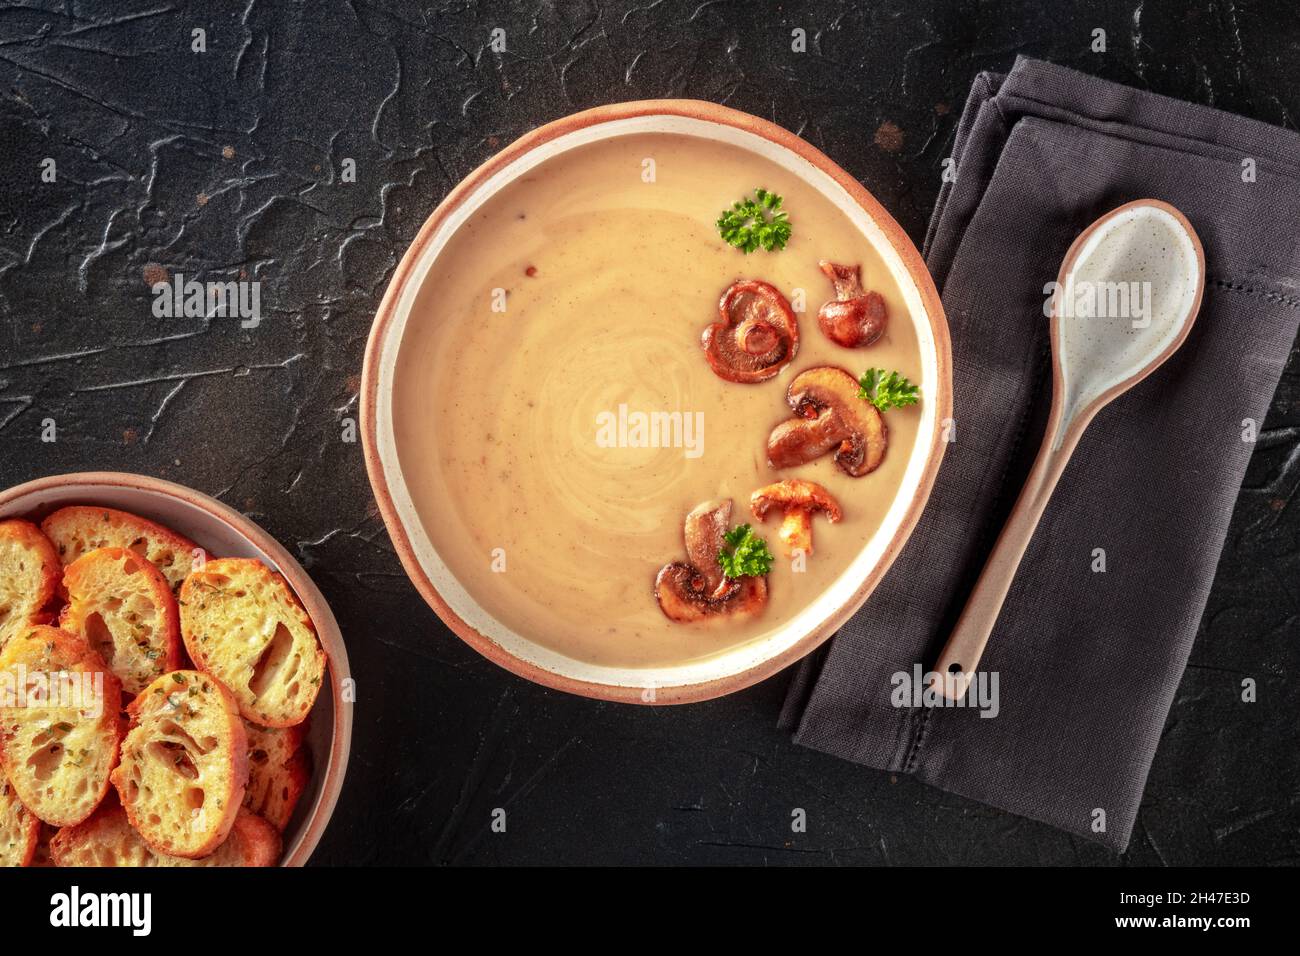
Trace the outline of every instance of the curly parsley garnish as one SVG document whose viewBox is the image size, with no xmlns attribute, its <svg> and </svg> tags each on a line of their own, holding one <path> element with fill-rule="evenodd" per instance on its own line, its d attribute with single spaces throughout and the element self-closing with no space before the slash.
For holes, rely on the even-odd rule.
<svg viewBox="0 0 1300 956">
<path fill-rule="evenodd" d="M 747 254 L 761 248 L 770 252 L 784 248 L 791 235 L 791 225 L 785 212 L 781 211 L 782 197 L 759 187 L 755 191 L 753 199 L 748 197 L 733 204 L 732 208 L 723 212 L 716 224 L 723 240 Z"/>
<path fill-rule="evenodd" d="M 918 387 L 896 372 L 886 373 L 884 369 L 870 368 L 859 379 L 859 389 L 858 396 L 873 405 L 881 412 L 914 404 L 919 401 Z"/>
<path fill-rule="evenodd" d="M 763 576 L 769 573 L 774 559 L 763 538 L 757 536 L 753 533 L 749 524 L 742 524 L 723 535 L 727 546 L 719 551 L 717 558 L 725 576 L 733 579 L 742 577 Z"/>
</svg>

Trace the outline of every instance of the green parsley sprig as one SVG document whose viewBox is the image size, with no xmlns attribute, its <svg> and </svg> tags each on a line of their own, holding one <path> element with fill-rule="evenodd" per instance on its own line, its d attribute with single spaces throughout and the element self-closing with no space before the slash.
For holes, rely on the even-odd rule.
<svg viewBox="0 0 1300 956">
<path fill-rule="evenodd" d="M 762 188 L 757 188 L 753 198 L 748 197 L 734 203 L 731 209 L 724 211 L 715 223 L 723 240 L 747 254 L 761 248 L 770 252 L 784 248 L 791 235 L 791 224 L 785 212 L 781 210 L 783 198 Z"/>
<path fill-rule="evenodd" d="M 749 524 L 742 524 L 723 534 L 727 546 L 719 551 L 717 558 L 725 576 L 731 579 L 754 576 L 763 576 L 769 573 L 774 559 L 764 539 L 754 534 Z"/>
<path fill-rule="evenodd" d="M 884 369 L 870 368 L 859 379 L 859 389 L 858 396 L 873 405 L 881 412 L 914 404 L 919 401 L 918 387 L 893 370 L 887 374 Z"/>
</svg>

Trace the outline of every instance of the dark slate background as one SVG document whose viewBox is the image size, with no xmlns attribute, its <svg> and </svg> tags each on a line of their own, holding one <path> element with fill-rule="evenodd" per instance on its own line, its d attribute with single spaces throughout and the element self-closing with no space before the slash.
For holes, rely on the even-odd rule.
<svg viewBox="0 0 1300 956">
<path fill-rule="evenodd" d="M 361 355 L 375 307 L 407 242 L 453 184 L 513 137 L 576 109 L 623 99 L 681 96 L 714 100 L 770 119 L 806 137 L 869 186 L 919 244 L 971 77 L 1029 54 L 1295 129 L 1300 109 L 1300 25 L 1291 4 L 1224 0 L 1121 0 L 1087 5 L 1026 0 L 779 4 L 710 2 L 313 4 L 66 2 L 0 8 L 0 487 L 52 473 L 94 468 L 139 471 L 195 486 L 248 513 L 296 553 L 334 605 L 360 688 L 349 780 L 315 863 L 870 863 L 1229 864 L 1300 861 L 1300 811 L 1295 636 L 1300 536 L 1300 368 L 1292 361 L 1258 445 L 1205 619 L 1152 773 L 1131 848 L 1123 858 L 1056 831 L 914 783 L 793 747 L 774 727 L 786 675 L 723 700 L 674 710 L 599 704 L 539 689 L 493 667 L 453 638 L 407 584 L 372 501 L 358 445 L 341 441 L 343 419 L 356 415 Z M 232 319 L 154 319 L 146 280 L 167 272 L 215 280 L 247 275 L 262 282 L 263 325 L 245 331 Z M 1238 702 L 1243 676 L 1259 680 L 1260 703 Z M 493 807 L 508 808 L 508 833 L 489 831 Z M 508 52 L 486 50 L 491 28 L 506 29 Z M 793 807 L 808 810 L 808 833 L 789 832 Z M 39 182 L 42 158 L 57 160 L 57 184 Z M 808 31 L 808 53 L 790 52 L 793 28 Z M 1089 51 L 1094 27 L 1107 30 L 1108 52 Z M 58 442 L 39 441 L 42 419 L 58 422 Z M 206 29 L 207 53 L 190 52 L 193 28 Z M 357 183 L 339 181 L 344 158 L 357 161 Z"/>
</svg>

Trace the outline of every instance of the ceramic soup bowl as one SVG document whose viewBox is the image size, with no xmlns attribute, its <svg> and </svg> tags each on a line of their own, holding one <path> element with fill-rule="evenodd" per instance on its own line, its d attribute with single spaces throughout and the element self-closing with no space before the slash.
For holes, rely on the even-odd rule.
<svg viewBox="0 0 1300 956">
<path fill-rule="evenodd" d="M 846 621 L 867 599 L 908 539 L 928 498 L 942 457 L 951 409 L 951 375 L 948 331 L 939 296 L 916 247 L 871 194 L 817 149 L 777 125 L 721 106 L 682 99 L 625 103 L 588 110 L 541 127 L 511 144 L 461 182 L 433 212 L 401 260 L 375 319 L 364 360 L 361 412 L 366 463 L 378 505 L 405 570 L 424 599 L 451 630 L 485 656 L 518 675 L 547 686 L 596 698 L 639 703 L 679 703 L 707 699 L 732 692 L 766 677 L 809 653 Z M 831 587 L 771 632 L 716 654 L 671 665 L 626 667 L 596 664 L 570 657 L 531 637 L 526 628 L 507 626 L 471 596 L 427 535 L 404 476 L 394 425 L 394 380 L 404 337 L 420 322 L 437 320 L 415 308 L 422 288 L 449 242 L 495 194 L 564 152 L 638 133 L 698 137 L 748 152 L 792 175 L 831 202 L 878 255 L 900 293 L 903 308 L 888 321 L 911 323 L 919 349 L 921 407 L 917 437 L 909 451 L 898 491 L 881 522 Z M 805 336 L 818 336 L 815 301 L 802 320 Z M 870 350 L 845 350 L 844 364 L 870 364 Z M 764 252 L 743 262 L 759 262 Z"/>
</svg>

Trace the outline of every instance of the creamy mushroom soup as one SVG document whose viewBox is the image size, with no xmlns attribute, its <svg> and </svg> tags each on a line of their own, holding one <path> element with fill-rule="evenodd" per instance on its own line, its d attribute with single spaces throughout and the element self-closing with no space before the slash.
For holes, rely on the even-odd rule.
<svg viewBox="0 0 1300 956">
<path fill-rule="evenodd" d="M 776 630 L 836 581 L 878 527 L 899 488 L 917 433 L 920 405 L 885 411 L 888 445 L 879 468 L 852 478 L 827 454 L 808 463 L 776 470 L 767 463 L 767 441 L 774 428 L 795 417 L 785 398 L 792 379 L 814 366 L 838 366 L 856 378 L 872 366 L 922 380 L 916 331 L 878 254 L 844 214 L 812 187 L 771 162 L 728 144 L 668 133 L 613 137 L 554 157 L 489 199 L 450 240 L 421 288 L 398 355 L 392 400 L 395 443 L 409 493 L 432 543 L 466 591 L 502 624 L 569 657 L 610 666 L 660 666 L 706 657 Z M 688 561 L 682 524 L 697 505 L 731 498 L 730 525 L 750 523 L 775 555 L 761 612 L 677 624 L 655 599 L 656 574 L 668 563 Z M 799 351 L 777 376 L 753 385 L 724 380 L 712 368 L 700 341 L 705 328 L 719 321 L 719 299 L 739 279 L 763 280 L 790 300 L 798 325 Z M 771 483 L 796 477 L 818 483 L 838 502 L 843 519 L 832 525 L 821 512 L 812 516 L 812 550 L 801 572 L 781 548 L 777 510 L 760 523 L 750 511 L 750 494 Z M 861 286 L 882 296 L 888 316 L 883 335 L 869 347 L 846 348 L 829 340 L 817 321 L 819 307 L 837 293 L 818 261 L 861 266 Z M 782 196 L 793 231 L 784 250 L 744 253 L 724 242 L 715 223 L 721 212 L 758 186 Z"/>
</svg>

